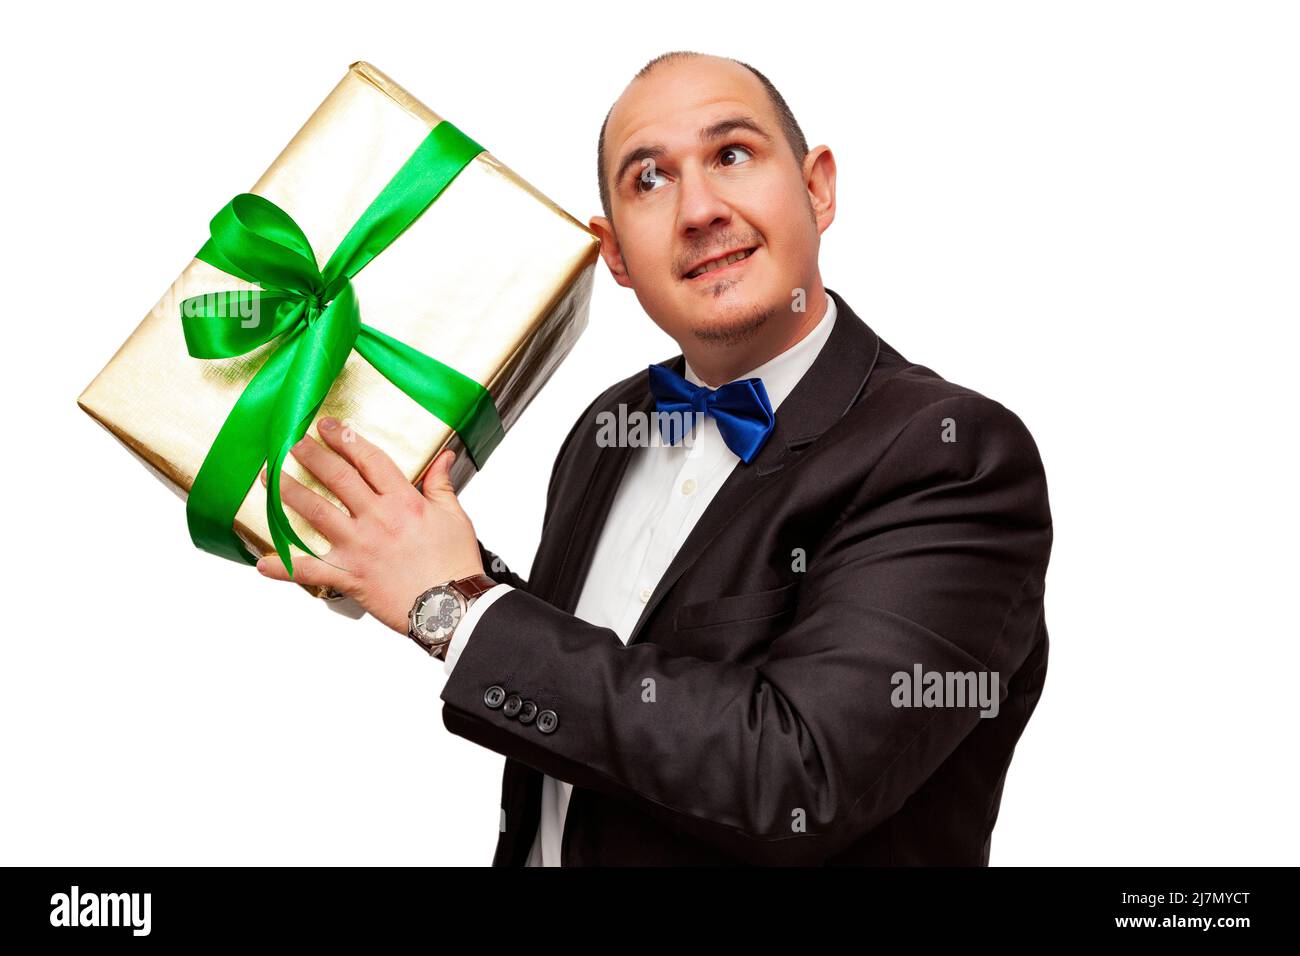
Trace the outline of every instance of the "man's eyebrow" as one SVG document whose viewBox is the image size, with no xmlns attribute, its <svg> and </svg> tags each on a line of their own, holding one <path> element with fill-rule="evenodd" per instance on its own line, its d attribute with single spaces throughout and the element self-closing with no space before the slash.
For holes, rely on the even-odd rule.
<svg viewBox="0 0 1300 956">
<path fill-rule="evenodd" d="M 738 129 L 746 130 L 758 136 L 768 142 L 772 142 L 772 137 L 755 121 L 750 117 L 739 115 L 726 118 L 699 131 L 699 142 L 704 145 L 728 135 Z"/>
<path fill-rule="evenodd" d="M 739 130 L 745 130 L 758 136 L 768 143 L 773 141 L 773 137 L 749 116 L 735 115 L 721 120 L 699 130 L 698 139 L 703 146 Z M 657 160 L 668 151 L 663 145 L 640 146 L 625 154 L 620 163 L 614 179 L 614 183 L 621 183 L 626 172 L 630 167 L 646 159 Z"/>
</svg>

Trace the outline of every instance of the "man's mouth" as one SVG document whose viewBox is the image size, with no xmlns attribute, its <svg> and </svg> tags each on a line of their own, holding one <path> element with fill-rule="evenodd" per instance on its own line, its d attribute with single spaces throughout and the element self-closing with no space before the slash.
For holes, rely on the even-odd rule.
<svg viewBox="0 0 1300 956">
<path fill-rule="evenodd" d="M 701 263 L 686 273 L 683 277 L 688 281 L 693 280 L 717 271 L 730 268 L 736 263 L 746 260 L 758 247 L 757 246 L 734 251 Z"/>
</svg>

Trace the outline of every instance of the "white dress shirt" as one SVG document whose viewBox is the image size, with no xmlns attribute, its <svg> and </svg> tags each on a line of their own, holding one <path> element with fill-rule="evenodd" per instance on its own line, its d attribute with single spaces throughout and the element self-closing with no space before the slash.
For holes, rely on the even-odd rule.
<svg viewBox="0 0 1300 956">
<path fill-rule="evenodd" d="M 740 460 L 723 441 L 713 417 L 704 417 L 688 448 L 687 443 L 650 445 L 634 452 L 602 530 L 574 616 L 594 625 L 610 628 L 626 644 L 651 594 L 712 498 Z M 826 313 L 815 328 L 792 347 L 736 379 L 761 377 L 774 412 L 802 378 L 828 339 L 837 313 L 833 298 L 826 296 Z M 540 823 L 526 866 L 559 866 L 565 819 L 572 785 L 544 774 Z M 454 633 L 445 658 L 446 673 L 450 674 L 478 619 L 511 585 L 498 584 L 475 600 Z M 684 377 L 694 385 L 703 384 L 687 361 Z"/>
</svg>

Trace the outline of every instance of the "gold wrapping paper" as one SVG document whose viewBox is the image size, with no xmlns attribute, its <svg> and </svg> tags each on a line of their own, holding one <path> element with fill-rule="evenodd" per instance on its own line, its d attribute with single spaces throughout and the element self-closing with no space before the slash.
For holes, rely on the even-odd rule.
<svg viewBox="0 0 1300 956">
<path fill-rule="evenodd" d="M 585 329 L 599 241 L 594 234 L 485 151 L 464 169 L 427 211 L 354 279 L 364 322 L 459 370 L 489 388 L 508 431 Z M 197 259 L 189 265 L 79 398 L 78 403 L 184 499 L 208 450 L 235 401 L 279 340 L 245 356 L 223 360 L 196 360 L 186 350 L 178 308 L 184 298 L 203 293 L 251 286 Z M 302 226 L 321 264 L 440 118 L 371 64 L 357 62 L 250 191 L 276 202 Z M 451 481 L 460 491 L 475 469 L 456 433 L 385 379 L 354 350 L 317 415 L 335 417 L 384 449 L 413 483 L 445 445 L 457 451 Z M 265 513 L 266 488 L 256 481 L 238 512 L 235 530 L 255 554 L 274 552 Z M 329 551 L 329 543 L 297 513 L 285 506 L 293 527 L 318 555 Z M 284 472 L 338 504 L 337 500 L 290 455 Z M 491 131 L 457 123 L 469 136 L 490 147 Z M 177 514 L 178 538 L 189 543 L 184 514 Z M 205 222 L 195 229 L 195 250 L 206 237 Z M 231 196 L 213 196 L 214 214 Z M 318 597 L 332 596 L 317 588 L 307 588 Z M 314 423 L 307 434 L 320 439 Z"/>
</svg>

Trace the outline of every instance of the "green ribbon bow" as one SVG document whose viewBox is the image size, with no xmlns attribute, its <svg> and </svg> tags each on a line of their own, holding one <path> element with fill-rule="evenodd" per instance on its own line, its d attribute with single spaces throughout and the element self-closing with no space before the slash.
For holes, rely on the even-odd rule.
<svg viewBox="0 0 1300 956">
<path fill-rule="evenodd" d="M 454 369 L 362 323 L 352 279 L 416 220 L 483 148 L 446 120 L 436 126 L 353 226 L 322 270 L 301 227 L 278 205 L 253 193 L 238 194 L 210 222 L 210 238 L 196 256 L 222 271 L 258 285 L 261 289 L 210 293 L 185 299 L 180 306 L 187 351 L 195 358 L 220 359 L 243 355 L 275 339 L 281 340 L 242 393 L 216 437 L 195 478 L 186 504 L 190 536 L 197 547 L 230 560 L 257 563 L 233 529 L 235 515 L 266 462 L 268 482 L 267 517 L 275 548 L 292 578 L 291 542 L 316 557 L 291 526 L 280 499 L 280 472 L 289 450 L 304 435 L 353 348 L 392 383 L 457 432 L 478 469 L 504 435 L 494 399 L 482 385 Z"/>
</svg>

